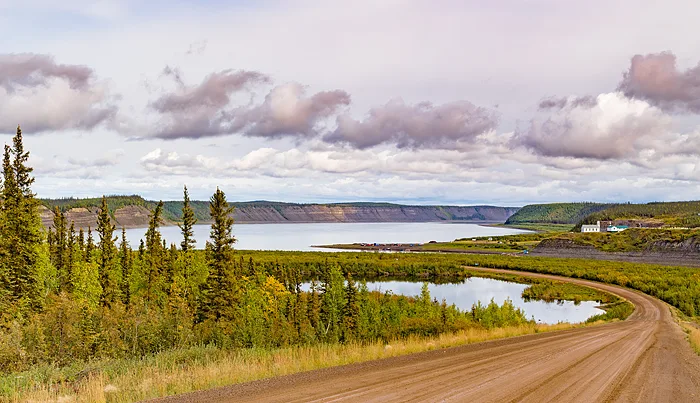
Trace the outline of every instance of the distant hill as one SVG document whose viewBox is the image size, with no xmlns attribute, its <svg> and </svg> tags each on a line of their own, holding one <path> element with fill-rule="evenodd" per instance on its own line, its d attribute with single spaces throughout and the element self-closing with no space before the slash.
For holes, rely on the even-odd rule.
<svg viewBox="0 0 700 403">
<path fill-rule="evenodd" d="M 531 223 L 564 224 L 570 224 L 575 225 L 591 214 L 615 206 L 612 204 L 606 204 L 582 202 L 583 203 L 562 203 L 542 204 L 526 205 L 508 219 L 505 224 L 512 225 Z"/>
<path fill-rule="evenodd" d="M 237 223 L 281 223 L 294 222 L 298 223 L 337 222 L 417 222 L 450 221 L 502 223 L 519 209 L 512 207 L 480 206 L 422 206 L 364 202 L 317 204 L 302 204 L 267 201 L 231 202 L 235 208 L 233 216 Z M 95 227 L 98 208 L 101 202 L 101 198 L 78 199 L 74 198 L 42 199 L 42 220 L 45 226 L 51 226 L 53 219 L 53 209 L 57 207 L 66 214 L 69 220 L 74 222 L 77 228 Z M 113 218 L 118 227 L 147 227 L 149 213 L 155 208 L 157 202 L 143 199 L 140 195 L 108 196 L 107 203 Z M 172 225 L 181 219 L 182 201 L 165 201 L 163 216 L 166 225 Z M 209 201 L 192 201 L 191 204 L 199 223 L 209 222 Z"/>
<path fill-rule="evenodd" d="M 637 223 L 646 226 L 661 226 L 684 227 L 693 228 L 700 227 L 700 201 L 681 201 L 679 202 L 655 202 L 643 204 L 618 204 L 597 212 L 591 214 L 583 218 L 578 224 L 578 226 L 585 224 L 594 224 L 598 221 L 612 221 L 621 222 L 626 221 L 632 224 Z"/>
</svg>

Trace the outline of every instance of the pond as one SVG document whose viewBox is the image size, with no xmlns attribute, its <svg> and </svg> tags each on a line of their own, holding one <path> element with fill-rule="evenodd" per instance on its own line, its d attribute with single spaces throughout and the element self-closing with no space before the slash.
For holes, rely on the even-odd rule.
<svg viewBox="0 0 700 403">
<path fill-rule="evenodd" d="M 298 223 L 276 224 L 246 224 L 234 225 L 233 232 L 237 239 L 235 249 L 251 250 L 326 251 L 334 251 L 330 249 L 310 247 L 314 245 L 352 243 L 358 242 L 375 243 L 424 243 L 432 240 L 441 241 L 451 241 L 457 238 L 506 235 L 530 232 L 521 230 L 498 227 L 487 227 L 476 224 L 431 222 L 427 223 Z M 160 227 L 163 238 L 169 243 L 180 244 L 182 237 L 178 226 Z M 197 248 L 204 248 L 210 229 L 210 225 L 195 225 L 194 230 Z M 134 248 L 138 247 L 138 241 L 144 237 L 146 229 L 142 228 L 126 230 L 128 240 Z"/>
<path fill-rule="evenodd" d="M 538 323 L 555 324 L 561 322 L 578 323 L 583 322 L 592 316 L 604 313 L 602 309 L 596 308 L 599 304 L 593 301 L 584 301 L 577 305 L 571 301 L 553 302 L 549 303 L 539 300 L 526 302 L 521 296 L 522 292 L 529 285 L 486 278 L 471 277 L 460 283 L 444 284 L 429 284 L 430 296 L 441 302 L 443 298 L 449 304 L 454 304 L 461 310 L 470 310 L 473 304 L 481 301 L 482 305 L 487 305 L 492 299 L 500 305 L 509 297 L 515 306 L 523 310 L 527 318 L 534 318 Z M 390 291 L 395 294 L 410 296 L 418 296 L 421 292 L 422 283 L 405 281 L 386 281 L 384 282 L 367 282 L 367 286 L 370 291 L 377 290 L 383 292 Z M 309 284 L 303 284 L 303 289 L 308 292 Z"/>
</svg>

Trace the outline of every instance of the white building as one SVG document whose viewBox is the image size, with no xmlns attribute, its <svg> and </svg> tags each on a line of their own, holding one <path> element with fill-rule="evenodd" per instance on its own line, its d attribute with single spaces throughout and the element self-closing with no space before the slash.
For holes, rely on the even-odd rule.
<svg viewBox="0 0 700 403">
<path fill-rule="evenodd" d="M 620 225 L 612 225 L 607 227 L 607 232 L 615 233 L 624 231 L 625 230 L 629 228 L 628 226 Z"/>
<path fill-rule="evenodd" d="M 581 232 L 586 233 L 594 233 L 592 232 L 599 233 L 600 231 L 600 221 L 598 221 L 596 225 L 582 225 L 581 228 Z"/>
</svg>

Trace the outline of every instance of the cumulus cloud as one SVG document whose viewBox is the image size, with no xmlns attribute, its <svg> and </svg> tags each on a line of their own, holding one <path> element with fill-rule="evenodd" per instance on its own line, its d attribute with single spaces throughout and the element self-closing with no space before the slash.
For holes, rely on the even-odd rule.
<svg viewBox="0 0 700 403">
<path fill-rule="evenodd" d="M 192 156 L 185 154 L 180 154 L 174 151 L 166 152 L 160 148 L 156 148 L 142 157 L 140 161 L 142 165 L 146 170 L 159 173 L 180 175 L 189 174 L 203 171 L 207 169 L 216 167 L 218 161 L 200 155 Z"/>
<path fill-rule="evenodd" d="M 324 137 L 327 142 L 347 144 L 362 149 L 384 144 L 394 144 L 399 148 L 436 147 L 449 145 L 459 141 L 471 141 L 479 135 L 496 128 L 498 119 L 495 113 L 484 108 L 478 107 L 467 101 L 459 101 L 435 106 L 429 103 L 410 105 L 399 99 L 388 102 L 385 106 L 373 108 L 364 120 L 356 120 L 348 115 L 338 116 L 336 129 Z"/>
<path fill-rule="evenodd" d="M 244 133 L 249 136 L 268 137 L 274 138 L 289 135 L 296 135 L 310 137 L 317 134 L 316 127 L 320 121 L 333 115 L 342 107 L 350 104 L 350 95 L 344 91 L 340 90 L 320 92 L 307 98 L 304 87 L 296 82 L 276 87 L 270 91 L 262 104 L 251 109 L 243 114 L 246 126 Z"/>
<path fill-rule="evenodd" d="M 296 83 L 275 86 L 260 104 L 239 105 L 237 95 L 271 81 L 268 76 L 257 72 L 228 70 L 209 75 L 197 86 L 187 86 L 183 83 L 182 75 L 178 69 L 167 67 L 163 71 L 163 75 L 171 77 L 178 84 L 175 90 L 163 95 L 151 103 L 151 107 L 161 118 L 161 130 L 155 133 L 155 137 L 167 139 L 212 137 L 237 133 L 253 137 L 314 136 L 319 123 L 350 103 L 350 95 L 341 90 L 322 92 L 307 96 L 304 87 Z"/>
<path fill-rule="evenodd" d="M 115 103 L 117 97 L 111 94 L 106 84 L 96 80 L 93 70 L 86 66 L 57 64 L 51 56 L 46 55 L 25 53 L 26 54 L 0 54 L 0 121 L 4 126 L 0 127 L 0 132 L 11 132 L 17 123 L 21 123 L 27 134 L 71 129 L 90 130 L 101 124 L 116 124 L 118 109 Z"/>
<path fill-rule="evenodd" d="M 668 51 L 656 54 L 636 55 L 632 58 L 629 70 L 624 73 L 622 81 L 619 85 L 618 90 L 623 92 L 627 97 L 642 99 L 667 111 L 686 111 L 694 113 L 700 113 L 700 65 L 683 71 L 679 70 L 676 63 L 676 56 Z"/>
<path fill-rule="evenodd" d="M 671 128 L 671 119 L 660 110 L 643 101 L 626 98 L 622 93 L 599 94 L 596 107 L 569 107 L 554 114 L 543 122 L 532 121 L 528 129 L 517 132 L 513 140 L 513 145 L 521 145 L 542 156 L 557 157 L 589 158 L 602 160 L 613 159 L 632 159 L 638 157 L 642 151 L 670 153 L 681 152 L 691 144 L 673 134 Z M 675 143 L 668 143 L 669 139 L 674 139 Z"/>
</svg>

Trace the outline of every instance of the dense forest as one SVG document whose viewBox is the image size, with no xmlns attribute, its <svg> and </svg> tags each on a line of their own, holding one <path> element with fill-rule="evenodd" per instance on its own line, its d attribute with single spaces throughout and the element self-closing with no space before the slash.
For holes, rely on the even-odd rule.
<svg viewBox="0 0 700 403">
<path fill-rule="evenodd" d="M 629 220 L 637 220 L 661 226 L 687 227 L 691 228 L 700 227 L 700 201 L 685 201 L 681 202 L 654 202 L 643 204 L 633 204 L 563 203 L 526 205 L 506 221 L 506 225 L 512 225 L 533 223 L 570 224 L 577 230 L 584 224 L 594 224 L 598 221 Z"/>
<path fill-rule="evenodd" d="M 670 226 L 694 228 L 700 226 L 700 201 L 685 201 L 681 202 L 655 202 L 644 204 L 619 204 L 591 214 L 580 221 L 577 226 L 584 224 L 594 224 L 598 221 L 627 220 L 642 220 L 655 221 L 661 224 Z"/>
<path fill-rule="evenodd" d="M 591 214 L 609 208 L 613 204 L 585 203 L 554 203 L 552 204 L 538 204 L 525 206 L 507 220 L 505 224 L 510 225 L 529 223 L 573 224 L 572 226 Z"/>
</svg>

